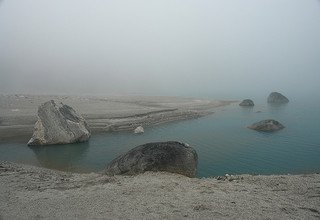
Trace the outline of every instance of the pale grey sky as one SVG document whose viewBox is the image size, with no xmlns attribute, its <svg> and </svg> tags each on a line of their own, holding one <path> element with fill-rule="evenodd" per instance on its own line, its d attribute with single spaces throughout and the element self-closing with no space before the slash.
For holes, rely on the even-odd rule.
<svg viewBox="0 0 320 220">
<path fill-rule="evenodd" d="M 0 4 L 0 93 L 99 94 L 126 94 L 130 93 L 150 95 L 169 95 L 229 97 L 247 96 L 254 93 L 268 93 L 272 91 L 281 91 L 287 94 L 306 93 L 320 93 L 320 1 L 316 0 L 159 0 L 94 0 L 90 1 L 76 0 L 2 0 Z"/>
</svg>

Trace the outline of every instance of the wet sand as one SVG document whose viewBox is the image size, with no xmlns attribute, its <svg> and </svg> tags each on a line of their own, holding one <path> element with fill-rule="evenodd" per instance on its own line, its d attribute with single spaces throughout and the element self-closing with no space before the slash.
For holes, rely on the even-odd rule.
<svg viewBox="0 0 320 220">
<path fill-rule="evenodd" d="M 36 119 L 38 105 L 50 100 L 54 100 L 71 106 L 85 118 L 93 134 L 102 132 L 123 131 L 133 131 L 136 127 L 141 126 L 147 128 L 158 124 L 181 120 L 192 119 L 212 114 L 217 107 L 221 107 L 229 104 L 235 101 L 218 101 L 194 99 L 190 98 L 172 97 L 127 96 L 110 96 L 106 97 L 100 96 L 49 96 L 27 95 L 0 95 L 0 140 L 19 139 L 26 141 L 31 137 Z"/>
<path fill-rule="evenodd" d="M 320 174 L 296 175 L 259 176 L 245 175 L 199 179 L 161 172 L 155 173 L 150 172 L 136 176 L 115 176 L 111 177 L 97 173 L 85 174 L 77 174 L 50 170 L 42 168 L 5 162 L 0 162 L 0 219 L 133 219 L 320 219 Z"/>
</svg>

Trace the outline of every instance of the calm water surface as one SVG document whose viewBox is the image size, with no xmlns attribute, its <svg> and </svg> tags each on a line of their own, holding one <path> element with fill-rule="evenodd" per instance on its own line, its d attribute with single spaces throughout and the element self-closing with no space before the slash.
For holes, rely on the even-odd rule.
<svg viewBox="0 0 320 220">
<path fill-rule="evenodd" d="M 86 143 L 29 148 L 25 143 L 8 142 L 0 144 L 0 160 L 12 161 L 63 170 L 82 172 L 98 171 L 103 169 L 107 163 L 120 154 L 136 146 L 149 142 L 176 140 L 189 143 L 197 150 L 199 158 L 198 175 L 200 177 L 229 174 L 241 174 L 245 173 L 256 174 L 278 174 L 320 172 L 320 103 L 303 103 L 291 101 L 289 104 L 281 106 L 270 106 L 265 103 L 257 104 L 252 108 L 242 108 L 236 104 L 226 107 L 218 108 L 213 115 L 198 119 L 167 124 L 146 129 L 144 135 L 135 135 L 131 133 L 117 133 L 98 135 L 93 135 L 90 141 Z M 273 118 L 284 124 L 287 128 L 275 133 L 261 133 L 245 128 L 250 124 L 267 118 Z"/>
</svg>

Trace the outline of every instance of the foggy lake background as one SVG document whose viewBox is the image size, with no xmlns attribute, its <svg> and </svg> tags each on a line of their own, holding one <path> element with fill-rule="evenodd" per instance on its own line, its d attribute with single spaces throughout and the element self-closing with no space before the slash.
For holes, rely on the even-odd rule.
<svg viewBox="0 0 320 220">
<path fill-rule="evenodd" d="M 189 120 L 146 128 L 144 135 L 135 135 L 131 132 L 93 134 L 89 142 L 42 148 L 30 148 L 26 146 L 27 141 L 0 141 L 0 160 L 4 160 L 71 171 L 82 172 L 102 170 L 109 161 L 135 146 L 154 141 L 178 140 L 193 145 L 199 154 L 198 177 L 217 175 L 251 173 L 268 174 L 306 173 L 319 172 L 320 142 L 319 138 L 320 80 L 320 0 L 312 0 L 135 0 L 91 0 L 0 0 L 0 94 L 119 95 L 183 96 L 216 99 L 254 99 L 254 108 L 239 108 L 238 103 L 215 110 L 215 114 L 196 120 Z M 282 122 L 286 128 L 274 134 L 260 133 L 247 129 L 249 124 L 271 117 Z M 267 96 L 273 91 L 282 92 L 290 101 L 289 105 L 273 106 L 266 103 Z M 13 109 L 11 100 L 23 99 L 21 106 L 32 103 L 30 96 L 0 96 L 9 99 L 1 107 L 6 107 L 10 115 L 18 114 L 20 106 Z M 23 120 L 14 116 L 12 121 L 23 124 Z M 100 108 L 88 101 L 91 109 Z"/>
<path fill-rule="evenodd" d="M 67 94 L 81 94 L 85 95 L 104 94 L 132 94 L 230 98 L 251 97 L 261 93 L 266 96 L 272 91 L 279 91 L 291 97 L 319 94 L 320 70 L 320 0 L 242 0 L 216 1 L 166 0 L 110 1 L 48 0 L 1 0 L 0 5 L 0 93 Z"/>
</svg>

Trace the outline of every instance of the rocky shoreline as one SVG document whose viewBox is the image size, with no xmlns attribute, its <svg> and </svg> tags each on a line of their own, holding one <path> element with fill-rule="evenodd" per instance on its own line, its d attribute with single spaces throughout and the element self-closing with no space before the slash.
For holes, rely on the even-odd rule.
<svg viewBox="0 0 320 220">
<path fill-rule="evenodd" d="M 81 174 L 63 172 L 25 165 L 6 162 L 0 162 L 0 219 L 128 219 L 228 219 L 232 218 L 241 219 L 320 219 L 320 174 L 255 176 L 249 175 L 226 176 L 198 179 L 162 172 L 155 173 L 149 172 L 135 176 L 109 176 L 97 173 Z"/>
<path fill-rule="evenodd" d="M 199 179 L 166 172 L 147 172 L 133 176 L 109 176 L 104 173 L 88 173 L 84 174 L 65 172 L 8 162 L 0 161 L 0 219 L 135 219 L 288 219 L 320 219 L 320 174 L 286 175 L 230 175 Z M 87 121 L 93 133 L 117 131 L 133 131 L 138 126 L 150 127 L 157 124 L 200 117 L 213 113 L 215 108 L 227 105 L 234 101 L 213 101 L 171 97 L 107 97 L 35 96 L 14 95 L 8 96 L 0 95 L 0 140 L 30 138 L 36 118 L 36 111 L 39 104 L 51 99 L 69 104 L 75 107 Z"/>
</svg>

